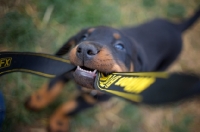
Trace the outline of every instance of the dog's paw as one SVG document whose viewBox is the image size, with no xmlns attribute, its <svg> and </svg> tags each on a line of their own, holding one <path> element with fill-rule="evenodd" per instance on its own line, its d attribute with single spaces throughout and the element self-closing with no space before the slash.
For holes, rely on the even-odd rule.
<svg viewBox="0 0 200 132">
<path fill-rule="evenodd" d="M 63 115 L 62 116 L 60 115 L 53 114 L 55 115 L 51 116 L 50 121 L 49 119 L 49 124 L 47 128 L 47 132 L 69 132 L 69 117 L 67 117 Z"/>
<path fill-rule="evenodd" d="M 51 87 L 49 89 L 49 85 L 50 84 L 46 83 L 43 85 L 42 86 L 39 90 L 34 93 L 29 97 L 27 98 L 25 102 L 25 106 L 27 109 L 37 111 L 42 109 L 49 105 L 50 103 L 54 101 L 57 96 L 58 96 L 62 89 L 64 85 L 65 84 L 61 81 L 59 82 L 58 82 Z"/>
<path fill-rule="evenodd" d="M 68 132 L 69 130 L 69 120 L 70 122 L 69 116 L 68 114 L 72 112 L 76 109 L 78 104 L 77 103 L 75 100 L 70 100 L 72 101 L 69 101 L 60 106 L 53 114 L 50 118 L 49 122 L 48 131 L 49 132 Z"/>
</svg>

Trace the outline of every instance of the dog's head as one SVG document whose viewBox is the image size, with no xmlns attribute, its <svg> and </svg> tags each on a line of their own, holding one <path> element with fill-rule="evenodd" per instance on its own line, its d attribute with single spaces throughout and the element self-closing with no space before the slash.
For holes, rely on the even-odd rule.
<svg viewBox="0 0 200 132">
<path fill-rule="evenodd" d="M 102 26 L 98 27 L 85 29 L 80 32 L 76 35 L 69 39 L 71 40 L 66 44 L 67 48 L 68 49 L 72 44 L 76 44 L 75 45 L 69 52 L 69 58 L 72 64 L 76 65 L 78 67 L 77 68 L 74 73 L 74 77 L 77 83 L 83 86 L 90 87 L 91 82 L 92 84 L 94 83 L 94 79 L 96 75 L 96 71 L 102 72 L 106 75 L 113 72 L 121 72 L 134 71 L 134 66 L 132 57 L 135 51 L 132 47 L 132 41 L 119 30 L 113 28 Z"/>
</svg>

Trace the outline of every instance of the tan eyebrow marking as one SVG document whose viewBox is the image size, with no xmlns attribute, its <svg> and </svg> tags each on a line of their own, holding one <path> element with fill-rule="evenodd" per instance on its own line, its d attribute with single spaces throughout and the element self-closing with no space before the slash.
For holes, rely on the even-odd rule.
<svg viewBox="0 0 200 132">
<path fill-rule="evenodd" d="M 88 33 L 92 33 L 95 29 L 96 28 L 90 28 L 88 31 Z"/>
<path fill-rule="evenodd" d="M 69 43 L 70 46 L 74 46 L 76 44 L 75 40 L 71 40 Z"/>
<path fill-rule="evenodd" d="M 116 40 L 117 38 L 117 40 L 121 38 L 120 34 L 118 33 L 114 33 L 113 36 Z"/>
</svg>

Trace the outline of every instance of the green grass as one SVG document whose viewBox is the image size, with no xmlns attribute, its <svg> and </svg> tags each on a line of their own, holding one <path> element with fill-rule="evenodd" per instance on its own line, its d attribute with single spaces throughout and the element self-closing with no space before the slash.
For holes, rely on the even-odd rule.
<svg viewBox="0 0 200 132">
<path fill-rule="evenodd" d="M 140 124 L 140 123 L 142 119 L 140 111 L 139 113 L 139 108 L 136 106 L 132 105 L 128 103 L 127 103 L 120 114 L 126 122 L 120 126 L 118 130 L 116 131 L 119 132 L 131 132 L 129 131 L 135 132 L 139 132 Z"/>
<path fill-rule="evenodd" d="M 193 120 L 193 117 L 190 115 L 185 115 L 185 117 L 183 117 L 183 119 L 177 123 L 170 126 L 170 128 L 171 132 L 189 132 L 190 131 L 189 128 Z"/>
<path fill-rule="evenodd" d="M 28 49 L 27 48 L 27 47 L 34 48 L 34 43 L 39 33 L 34 24 L 31 17 L 25 14 L 22 14 L 18 12 L 14 11 L 13 12 L 9 12 L 3 16 L 3 20 L 0 23 L 0 43 L 3 44 L 1 43 L 5 44 L 10 47 L 13 47 L 13 49 L 24 50 Z"/>
<path fill-rule="evenodd" d="M 193 10 L 196 3 L 200 2 L 199 0 L 193 0 L 192 2 L 185 0 L 178 0 L 175 2 L 172 0 L 158 1 L 160 0 L 122 0 L 124 1 L 116 0 L 105 1 L 97 0 L 82 0 L 78 1 L 72 0 L 60 0 L 38 1 L 40 0 L 25 2 L 20 0 L 14 7 L 11 1 L 5 1 L 5 4 L 1 6 L 6 10 L 8 9 L 0 18 L 0 47 L 15 51 L 26 51 L 43 52 L 51 54 L 55 53 L 58 48 L 71 36 L 81 29 L 85 27 L 101 25 L 106 25 L 116 27 L 135 25 L 153 18 L 157 16 L 167 18 L 167 19 L 180 18 L 187 16 L 187 10 Z M 7 108 L 6 119 L 3 125 L 3 131 L 8 132 L 14 131 L 24 126 L 40 126 L 38 123 L 45 127 L 46 121 L 51 113 L 55 110 L 57 106 L 66 100 L 68 100 L 68 96 L 75 93 L 73 82 L 69 84 L 59 98 L 49 107 L 40 112 L 36 113 L 28 111 L 24 108 L 23 103 L 26 97 L 40 86 L 43 82 L 49 80 L 37 76 L 24 73 L 13 73 L 13 74 L 2 77 L 0 87 L 4 94 Z M 104 127 L 99 126 L 94 114 L 102 110 L 95 108 L 79 114 L 72 120 L 72 126 L 74 131 L 80 131 L 81 128 L 91 131 L 96 130 L 99 132 L 113 131 L 109 124 Z M 138 107 L 133 106 L 128 103 L 124 102 L 125 107 L 123 109 L 120 113 L 120 117 L 126 121 L 114 130 L 118 132 L 138 132 L 142 121 Z M 182 130 L 182 126 L 188 123 L 181 125 L 176 124 L 170 128 L 174 132 L 178 132 Z M 48 13 L 50 14 L 48 18 Z"/>
</svg>

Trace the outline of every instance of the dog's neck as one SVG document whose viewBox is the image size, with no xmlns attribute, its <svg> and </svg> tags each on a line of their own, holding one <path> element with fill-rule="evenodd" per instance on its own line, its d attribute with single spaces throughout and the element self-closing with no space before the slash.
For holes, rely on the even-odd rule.
<svg viewBox="0 0 200 132">
<path fill-rule="evenodd" d="M 136 52 L 136 57 L 134 61 L 134 72 L 149 71 L 148 66 L 148 60 L 145 58 L 148 58 L 144 55 L 146 55 L 142 48 L 138 45 L 135 45 L 136 49 L 137 49 Z"/>
</svg>

